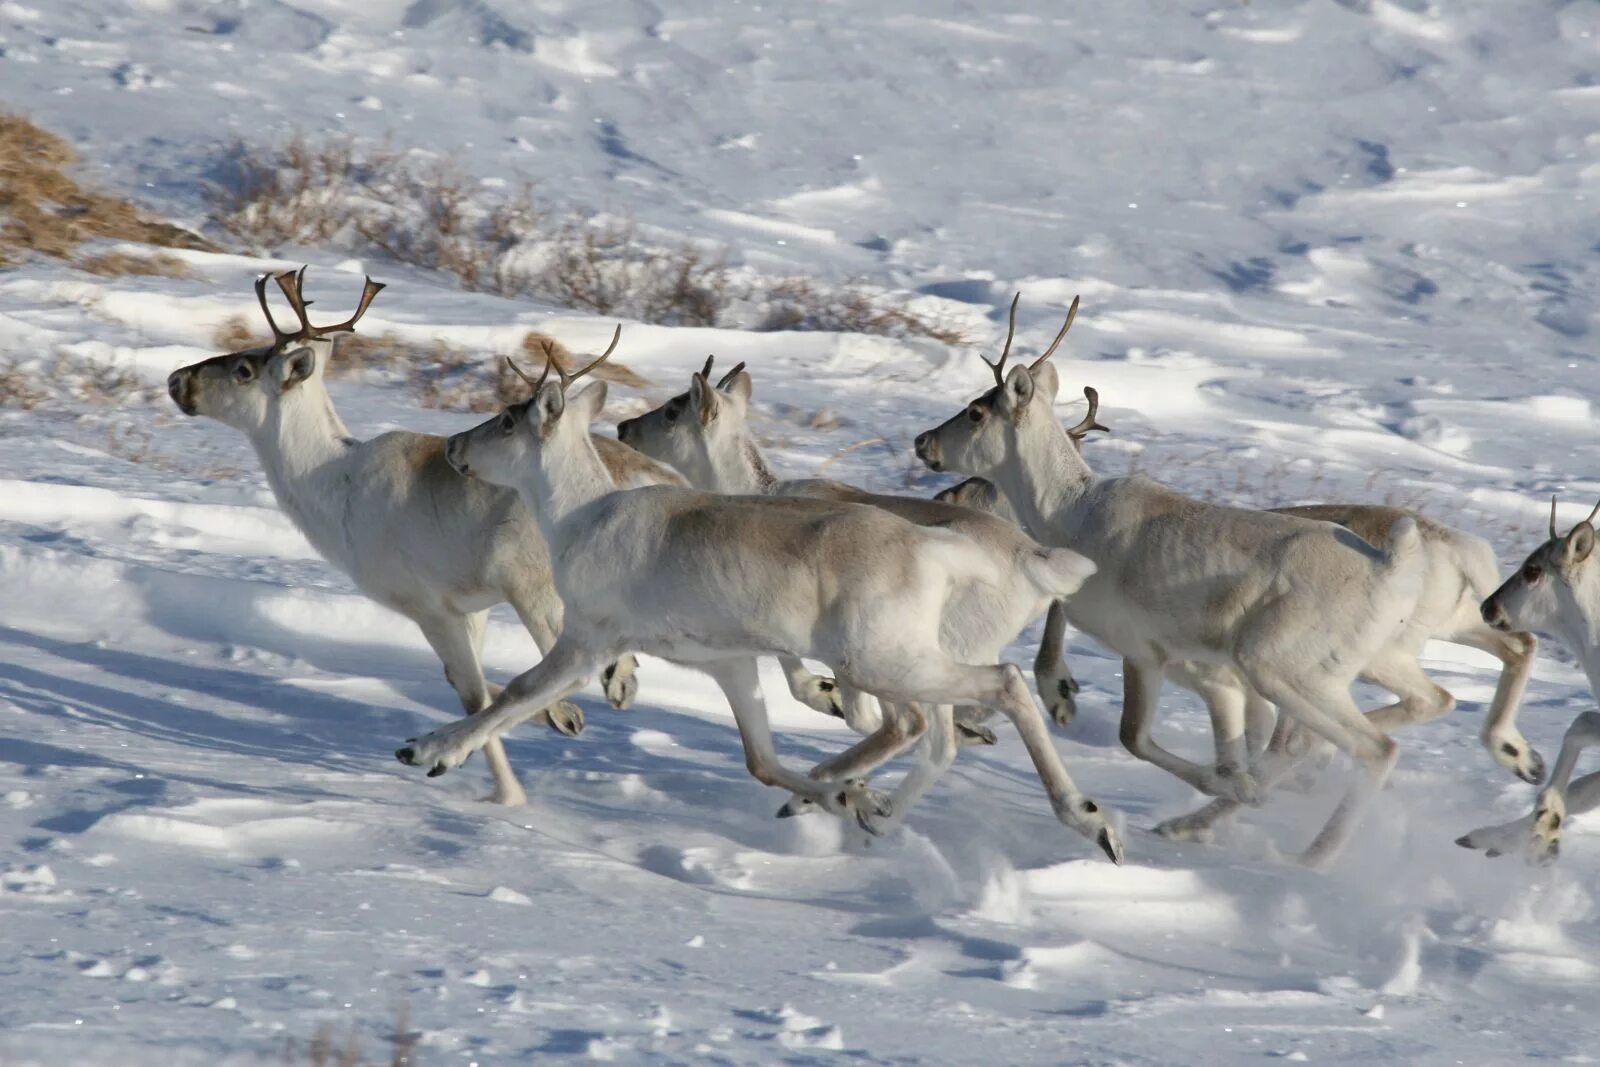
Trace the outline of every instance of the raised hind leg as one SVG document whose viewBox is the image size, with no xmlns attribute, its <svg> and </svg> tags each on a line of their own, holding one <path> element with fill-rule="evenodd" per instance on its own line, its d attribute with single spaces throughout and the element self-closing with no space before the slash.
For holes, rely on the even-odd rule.
<svg viewBox="0 0 1600 1067">
<path fill-rule="evenodd" d="M 417 622 L 428 642 L 443 663 L 446 679 L 455 691 L 465 713 L 473 716 L 490 706 L 494 694 L 483 675 L 479 654 L 487 613 L 481 612 L 471 616 L 448 615 L 442 614 L 417 617 Z M 526 802 L 526 796 L 499 741 L 495 740 L 485 748 L 485 757 L 490 769 L 493 782 L 492 803 L 518 807 Z"/>
<path fill-rule="evenodd" d="M 1367 719 L 1382 732 L 1387 733 L 1399 728 L 1432 721 L 1449 713 L 1455 706 L 1454 696 L 1427 677 L 1418 663 L 1414 653 L 1404 648 L 1397 648 L 1379 656 L 1362 670 L 1360 677 L 1386 689 L 1399 698 L 1396 702 L 1368 713 Z"/>
<path fill-rule="evenodd" d="M 850 683 L 897 700 L 911 700 L 929 704 L 981 704 L 995 708 L 1011 720 L 1022 739 L 1059 820 L 1073 830 L 1096 842 L 1113 861 L 1121 863 L 1122 845 L 1100 806 L 1077 790 L 1051 741 L 1046 723 L 1019 670 L 1009 663 L 986 666 L 963 664 L 940 657 L 899 654 L 893 673 L 875 676 L 870 661 L 851 665 Z"/>
<path fill-rule="evenodd" d="M 1305 865 L 1322 869 L 1338 855 L 1370 801 L 1378 794 L 1398 759 L 1399 747 L 1359 710 L 1349 692 L 1347 681 L 1334 678 L 1318 679 L 1298 671 L 1298 678 L 1272 668 L 1242 663 L 1248 679 L 1264 697 L 1278 706 L 1281 714 L 1286 714 L 1357 761 L 1360 771 L 1317 836 L 1299 858 Z"/>
<path fill-rule="evenodd" d="M 1201 765 L 1172 753 L 1155 742 L 1151 735 L 1159 693 L 1164 675 L 1161 667 L 1124 658 L 1124 699 L 1120 733 L 1121 742 L 1132 754 L 1163 769 L 1205 794 L 1252 802 L 1258 797 L 1254 781 L 1242 766 L 1239 774 L 1230 777 L 1219 775 L 1216 767 Z M 1192 686 L 1214 683 L 1212 696 L 1225 692 L 1227 675 L 1215 674 L 1203 668 L 1191 669 L 1175 668 L 1182 680 Z M 1218 730 L 1236 737 L 1243 737 L 1243 703 L 1226 703 L 1221 715 L 1225 722 Z"/>
<path fill-rule="evenodd" d="M 428 766 L 432 778 L 460 765 L 474 751 L 483 748 L 488 754 L 499 748 L 498 736 L 521 722 L 542 717 L 548 720 L 548 707 L 581 686 L 609 653 L 601 653 L 564 634 L 534 667 L 513 679 L 487 708 L 463 720 L 441 727 L 397 750 L 396 755 L 404 764 Z"/>
<path fill-rule="evenodd" d="M 779 656 L 778 660 L 792 696 L 798 701 L 812 709 L 835 718 L 845 718 L 846 714 L 839 687 L 835 680 L 814 674 L 797 657 Z"/>
</svg>

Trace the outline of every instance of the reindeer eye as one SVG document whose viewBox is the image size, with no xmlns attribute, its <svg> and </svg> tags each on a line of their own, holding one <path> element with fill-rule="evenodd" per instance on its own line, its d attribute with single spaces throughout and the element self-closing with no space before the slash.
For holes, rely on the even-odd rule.
<svg viewBox="0 0 1600 1067">
<path fill-rule="evenodd" d="M 967 412 L 969 417 L 974 423 L 981 422 L 984 418 L 986 413 L 982 407 L 975 403 L 970 405 Z"/>
<path fill-rule="evenodd" d="M 675 398 L 667 404 L 663 412 L 665 420 L 669 423 L 675 422 L 678 418 L 683 408 L 683 404 L 676 398 Z"/>
<path fill-rule="evenodd" d="M 515 420 L 511 413 L 508 411 L 503 413 L 499 421 L 500 427 L 503 433 L 508 434 L 512 433 L 515 428 Z"/>
<path fill-rule="evenodd" d="M 1522 577 L 1526 582 L 1531 583 L 1539 581 L 1542 576 L 1543 568 L 1537 563 L 1530 562 L 1525 564 L 1522 570 Z"/>
<path fill-rule="evenodd" d="M 236 381 L 240 383 L 247 383 L 251 381 L 257 376 L 254 368 L 249 362 L 241 361 L 236 364 L 233 372 L 233 376 Z"/>
</svg>

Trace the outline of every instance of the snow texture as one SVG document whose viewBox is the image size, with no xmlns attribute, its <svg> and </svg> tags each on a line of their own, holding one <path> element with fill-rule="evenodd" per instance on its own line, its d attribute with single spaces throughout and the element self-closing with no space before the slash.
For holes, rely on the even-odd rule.
<svg viewBox="0 0 1600 1067">
<path fill-rule="evenodd" d="M 1015 736 L 963 754 L 901 834 L 869 845 L 827 816 L 773 820 L 782 799 L 747 777 L 728 713 L 704 677 L 646 659 L 636 708 L 617 713 L 586 691 L 583 737 L 524 730 L 507 744 L 532 800 L 518 811 L 486 806 L 481 761 L 434 783 L 392 761 L 395 744 L 454 716 L 456 703 L 415 627 L 358 596 L 280 515 L 243 440 L 157 400 L 70 417 L 0 409 L 0 1058 L 10 1065 L 274 1063 L 285 1038 L 351 1027 L 374 1056 L 402 1004 L 420 1036 L 420 1063 L 622 1062 L 1135 1064 L 1588 1062 L 1600 1052 L 1600 841 L 1580 818 L 1550 870 L 1457 849 L 1455 835 L 1526 811 L 1534 791 L 1491 764 L 1476 738 L 1496 674 L 1486 656 L 1435 645 L 1426 665 L 1461 701 L 1449 718 L 1403 733 L 1400 767 L 1351 848 L 1327 876 L 1284 865 L 1325 814 L 1348 767 L 1338 762 L 1310 795 L 1283 793 L 1213 847 L 1170 844 L 1145 831 L 1197 799 L 1117 746 L 1118 663 L 1086 638 L 1071 643 L 1081 718 L 1058 742 L 1078 783 L 1123 819 L 1129 863 L 1119 870 L 1055 822 Z M 1102 472 L 1139 468 L 1193 492 L 1256 504 L 1398 498 L 1490 537 L 1509 568 L 1539 541 L 1550 492 L 1575 522 L 1600 494 L 1595 347 L 1600 185 L 1600 4 L 1405 0 L 921 3 L 322 0 L 6 1 L 0 4 L 0 101 L 70 138 L 92 179 L 192 225 L 225 141 L 338 131 L 436 149 L 485 179 L 536 178 L 542 197 L 724 245 L 751 270 L 868 280 L 965 315 L 991 340 L 1020 288 L 1019 351 L 1038 350 L 1078 292 L 1084 311 L 1058 360 L 1064 418 L 1078 418 L 1080 385 L 1098 387 L 1113 435 L 1086 446 Z M 830 476 L 926 494 L 946 483 L 909 462 L 909 440 L 977 393 L 987 374 L 969 349 L 857 336 L 627 326 L 619 358 L 653 384 L 616 394 L 611 420 L 678 391 L 707 352 L 752 366 L 759 427 L 783 475 L 808 475 L 846 446 Z M 174 367 L 206 356 L 224 318 L 252 314 L 251 277 L 282 262 L 186 252 L 191 278 L 95 278 L 43 260 L 0 272 L 0 354 L 113 366 L 157 388 Z M 495 357 L 535 325 L 589 351 L 611 326 L 572 312 L 459 292 L 437 277 L 306 249 L 324 308 L 348 305 L 366 269 L 390 284 L 362 328 L 441 338 Z M 1547 641 L 1520 722 L 1547 759 L 1590 694 L 1567 656 Z M 332 387 L 353 431 L 460 429 L 474 418 L 418 409 L 406 390 L 376 378 Z M 844 746 L 845 734 L 784 696 L 769 683 L 786 758 L 809 763 Z M 1187 753 L 1209 753 L 1208 723 L 1193 697 L 1168 690 L 1159 730 Z M 501 681 L 533 662 L 530 642 L 502 608 L 491 622 L 485 663 Z M 1035 630 L 1011 651 L 1031 663 Z"/>
</svg>

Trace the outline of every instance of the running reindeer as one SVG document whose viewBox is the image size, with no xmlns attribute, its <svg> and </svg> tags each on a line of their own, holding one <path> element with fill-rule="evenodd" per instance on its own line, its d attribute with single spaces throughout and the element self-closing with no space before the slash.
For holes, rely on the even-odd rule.
<svg viewBox="0 0 1600 1067">
<path fill-rule="evenodd" d="M 1002 562 L 969 539 L 948 531 L 915 526 L 876 508 L 811 499 L 725 496 L 666 486 L 617 493 L 602 466 L 587 428 L 605 402 L 605 384 L 598 381 L 568 396 L 570 386 L 609 355 L 571 375 L 548 364 L 531 400 L 449 440 L 448 459 L 463 474 L 518 489 L 539 519 L 552 550 L 557 587 L 570 595 L 562 634 L 543 661 L 511 682 L 485 713 L 436 730 L 396 751 L 400 761 L 442 774 L 499 734 L 577 687 L 617 649 L 635 649 L 705 669 L 723 690 L 738 724 L 749 769 L 758 780 L 867 825 L 893 811 L 888 799 L 857 777 L 890 758 L 922 733 L 921 705 L 981 704 L 1001 711 L 1016 724 L 1060 821 L 1095 842 L 1118 863 L 1122 848 L 1102 809 L 1072 784 L 1019 670 L 1008 663 L 961 663 L 943 648 L 944 624 L 969 583 L 1011 581 Z M 882 730 L 804 776 L 777 761 L 755 656 L 771 654 L 820 659 L 841 683 L 910 709 L 916 717 L 905 730 Z M 1035 548 L 1020 565 L 1035 604 L 1071 594 L 1095 568 L 1076 552 Z"/>
<path fill-rule="evenodd" d="M 1417 671 L 1414 659 L 1385 653 L 1409 617 L 1422 588 L 1422 538 L 1414 519 L 1396 520 L 1379 549 L 1344 528 L 1291 516 L 1204 504 L 1142 477 L 1105 479 L 1095 476 L 1053 414 L 1059 379 L 1050 361 L 1077 313 L 1076 300 L 1054 342 L 1030 366 L 991 364 L 996 384 L 957 415 L 916 438 L 916 453 L 930 468 L 986 477 L 998 485 L 1028 531 L 1043 542 L 1074 548 L 1095 560 L 1099 568 L 1064 609 L 1069 621 L 1124 657 L 1124 742 L 1157 764 L 1208 792 L 1247 804 L 1259 800 L 1261 790 L 1252 771 L 1225 774 L 1180 758 L 1150 743 L 1149 735 L 1165 666 L 1181 660 L 1233 672 L 1283 713 L 1260 778 L 1268 785 L 1288 764 L 1286 723 L 1297 722 L 1355 758 L 1361 772 L 1300 859 L 1314 867 L 1331 862 L 1394 767 L 1399 749 L 1380 726 L 1363 715 L 1349 692 L 1359 670 L 1380 663 L 1395 672 Z M 1228 736 L 1242 733 L 1242 723 L 1230 723 Z"/>
<path fill-rule="evenodd" d="M 273 343 L 211 358 L 175 371 L 168 379 L 169 394 L 184 414 L 209 416 L 245 434 L 255 449 L 277 501 L 324 559 L 345 573 L 365 595 L 414 621 L 444 665 L 445 675 L 468 715 L 483 709 L 498 691 L 484 679 L 479 656 L 489 607 L 508 600 L 541 651 L 552 647 L 561 628 L 562 604 L 551 581 L 549 557 L 535 520 L 514 493 L 460 478 L 445 461 L 443 437 L 396 431 L 363 442 L 353 438 L 335 411 L 324 381 L 337 336 L 352 331 L 384 286 L 367 278 L 356 312 L 343 322 L 318 327 L 309 322 L 301 287 L 305 268 L 273 276 L 299 323 L 298 331 L 280 330 L 268 306 L 265 275 L 255 282 L 256 296 L 273 336 Z M 682 482 L 676 474 L 615 441 L 596 439 L 608 477 L 626 486 Z M 509 805 L 523 804 L 525 795 L 498 741 L 485 749 L 494 782 L 493 801 Z M 607 677 L 606 693 L 616 707 L 626 706 L 636 687 L 633 658 L 624 654 Z M 560 732 L 573 735 L 583 728 L 582 713 L 574 704 L 553 704 L 536 716 Z"/>
<path fill-rule="evenodd" d="M 1596 537 L 1595 521 L 1600 504 L 1564 536 L 1557 534 L 1556 501 L 1552 496 L 1548 540 L 1527 557 L 1521 567 L 1481 604 L 1482 619 L 1500 631 L 1535 629 L 1559 634 L 1582 664 L 1593 694 L 1600 693 L 1600 564 L 1593 560 Z M 1497 856 L 1525 845 L 1529 860 L 1542 865 L 1554 862 L 1559 854 L 1561 833 L 1568 817 L 1600 807 L 1600 771 L 1570 781 L 1583 749 L 1600 745 L 1600 712 L 1589 710 L 1578 715 L 1566 733 L 1548 785 L 1538 794 L 1532 813 L 1510 823 L 1481 828 L 1459 838 L 1456 843 Z"/>
<path fill-rule="evenodd" d="M 710 377 L 713 360 L 708 358 L 704 368 L 692 377 L 689 390 L 648 413 L 618 424 L 621 440 L 683 472 L 694 487 L 720 493 L 802 497 L 873 506 L 919 526 L 945 529 L 969 538 L 999 562 L 1005 584 L 966 583 L 952 602 L 941 639 L 947 651 L 965 663 L 997 660 L 1005 646 L 1037 616 L 1039 606 L 1031 591 L 1026 564 L 1040 546 L 1011 523 L 958 507 L 918 498 L 876 494 L 826 479 L 777 480 L 747 423 L 754 383 L 741 362 L 712 386 Z M 989 709 L 935 707 L 930 710 L 930 723 L 916 768 L 903 780 L 892 796 L 894 819 L 902 819 L 919 796 L 937 780 L 955 758 L 957 740 L 994 742 L 994 734 L 978 724 Z M 859 710 L 863 694 L 847 693 L 845 717 L 856 732 L 867 733 L 878 727 L 876 717 Z"/>
<path fill-rule="evenodd" d="M 1537 650 L 1537 640 L 1531 632 L 1496 630 L 1479 613 L 1479 603 L 1497 586 L 1497 563 L 1493 549 L 1485 540 L 1412 511 L 1379 505 L 1329 504 L 1273 508 L 1276 513 L 1334 523 L 1352 530 L 1370 543 L 1381 543 L 1399 518 L 1410 517 L 1422 533 L 1424 581 L 1417 605 L 1396 643 L 1419 655 L 1428 639 L 1457 643 L 1487 651 L 1504 664 L 1480 734 L 1483 745 L 1495 761 L 1532 785 L 1544 780 L 1545 761 L 1516 728 L 1515 721 Z M 1260 756 L 1276 712 L 1235 675 L 1192 663 L 1169 663 L 1164 670 L 1168 679 L 1205 697 L 1216 730 L 1217 766 L 1223 769 Z M 1446 715 L 1455 705 L 1454 697 L 1441 687 L 1409 673 L 1390 679 L 1407 688 L 1395 692 L 1399 702 L 1373 715 L 1385 730 L 1425 722 Z M 1014 511 L 992 483 L 972 477 L 938 494 L 944 499 L 1016 521 Z M 1211 820 L 1191 816 L 1172 821 L 1157 830 L 1183 836 L 1205 836 Z M 1051 615 L 1039 656 L 1059 657 L 1063 642 L 1064 617 Z M 1244 741 L 1227 733 L 1239 716 L 1229 706 L 1243 709 Z M 1097 415 L 1098 396 L 1093 388 L 1085 388 L 1091 423 Z M 1386 676 L 1363 669 L 1360 678 L 1383 686 Z M 1232 811 L 1222 802 L 1203 810 L 1213 818 Z M 1067 690 L 1077 688 L 1064 664 L 1058 669 Z"/>
</svg>

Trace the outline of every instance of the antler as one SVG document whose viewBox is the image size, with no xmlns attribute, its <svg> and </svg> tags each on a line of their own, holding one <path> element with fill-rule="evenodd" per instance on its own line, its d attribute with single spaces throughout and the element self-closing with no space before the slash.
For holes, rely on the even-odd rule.
<svg viewBox="0 0 1600 1067">
<path fill-rule="evenodd" d="M 1558 539 L 1556 524 L 1557 498 L 1557 494 L 1552 494 L 1550 515 L 1549 522 L 1549 529 L 1550 539 L 1554 540 Z"/>
<path fill-rule="evenodd" d="M 1052 343 L 1041 355 L 1030 364 L 1030 370 L 1038 367 L 1054 353 L 1073 324 L 1078 310 L 1080 297 L 1075 296 L 1065 320 Z"/>
<path fill-rule="evenodd" d="M 277 325 L 270 310 L 266 295 L 267 274 L 262 274 L 256 279 L 254 286 L 262 311 L 267 322 L 274 335 L 274 347 L 279 347 L 297 335 L 284 332 Z"/>
<path fill-rule="evenodd" d="M 712 354 L 707 357 L 701 373 L 702 378 L 709 380 L 713 367 L 715 356 Z"/>
<path fill-rule="evenodd" d="M 298 271 L 284 271 L 273 276 L 300 323 L 300 332 L 293 335 L 284 334 L 273 324 L 274 332 L 280 344 L 289 339 L 308 340 L 338 332 L 351 331 L 366 312 L 376 295 L 386 286 L 366 277 L 362 294 L 355 313 L 343 322 L 317 327 L 309 322 L 306 310 L 310 303 L 303 298 L 302 287 L 306 266 L 302 266 Z M 258 296 L 270 325 L 271 319 L 264 293 L 265 277 L 257 281 Z"/>
<path fill-rule="evenodd" d="M 717 384 L 719 390 L 725 389 L 735 378 L 745 370 L 746 363 L 742 360 L 730 370 L 724 374 Z"/>
<path fill-rule="evenodd" d="M 536 396 L 548 377 L 553 367 L 560 381 L 563 392 L 575 381 L 591 372 L 613 354 L 620 340 L 621 324 L 615 328 L 612 340 L 606 350 L 597 358 L 581 369 L 569 375 L 559 366 L 554 358 L 547 359 L 544 370 L 537 380 L 533 379 L 518 366 L 510 357 L 506 357 L 506 361 L 517 374 L 532 387 Z"/>
<path fill-rule="evenodd" d="M 1088 404 L 1088 409 L 1084 418 L 1077 424 L 1067 430 L 1068 435 L 1075 441 L 1080 441 L 1089 433 L 1096 430 L 1110 433 L 1109 428 L 1097 422 L 1098 402 L 1098 392 L 1092 387 L 1086 386 L 1083 391 Z"/>
<path fill-rule="evenodd" d="M 998 362 L 992 362 L 980 354 L 978 355 L 992 371 L 997 385 L 1003 384 L 1004 378 L 1004 367 L 1010 351 L 1015 332 L 1017 308 L 1020 297 L 1020 291 L 1015 294 L 1010 306 L 1008 321 L 1008 334 Z"/>
</svg>

